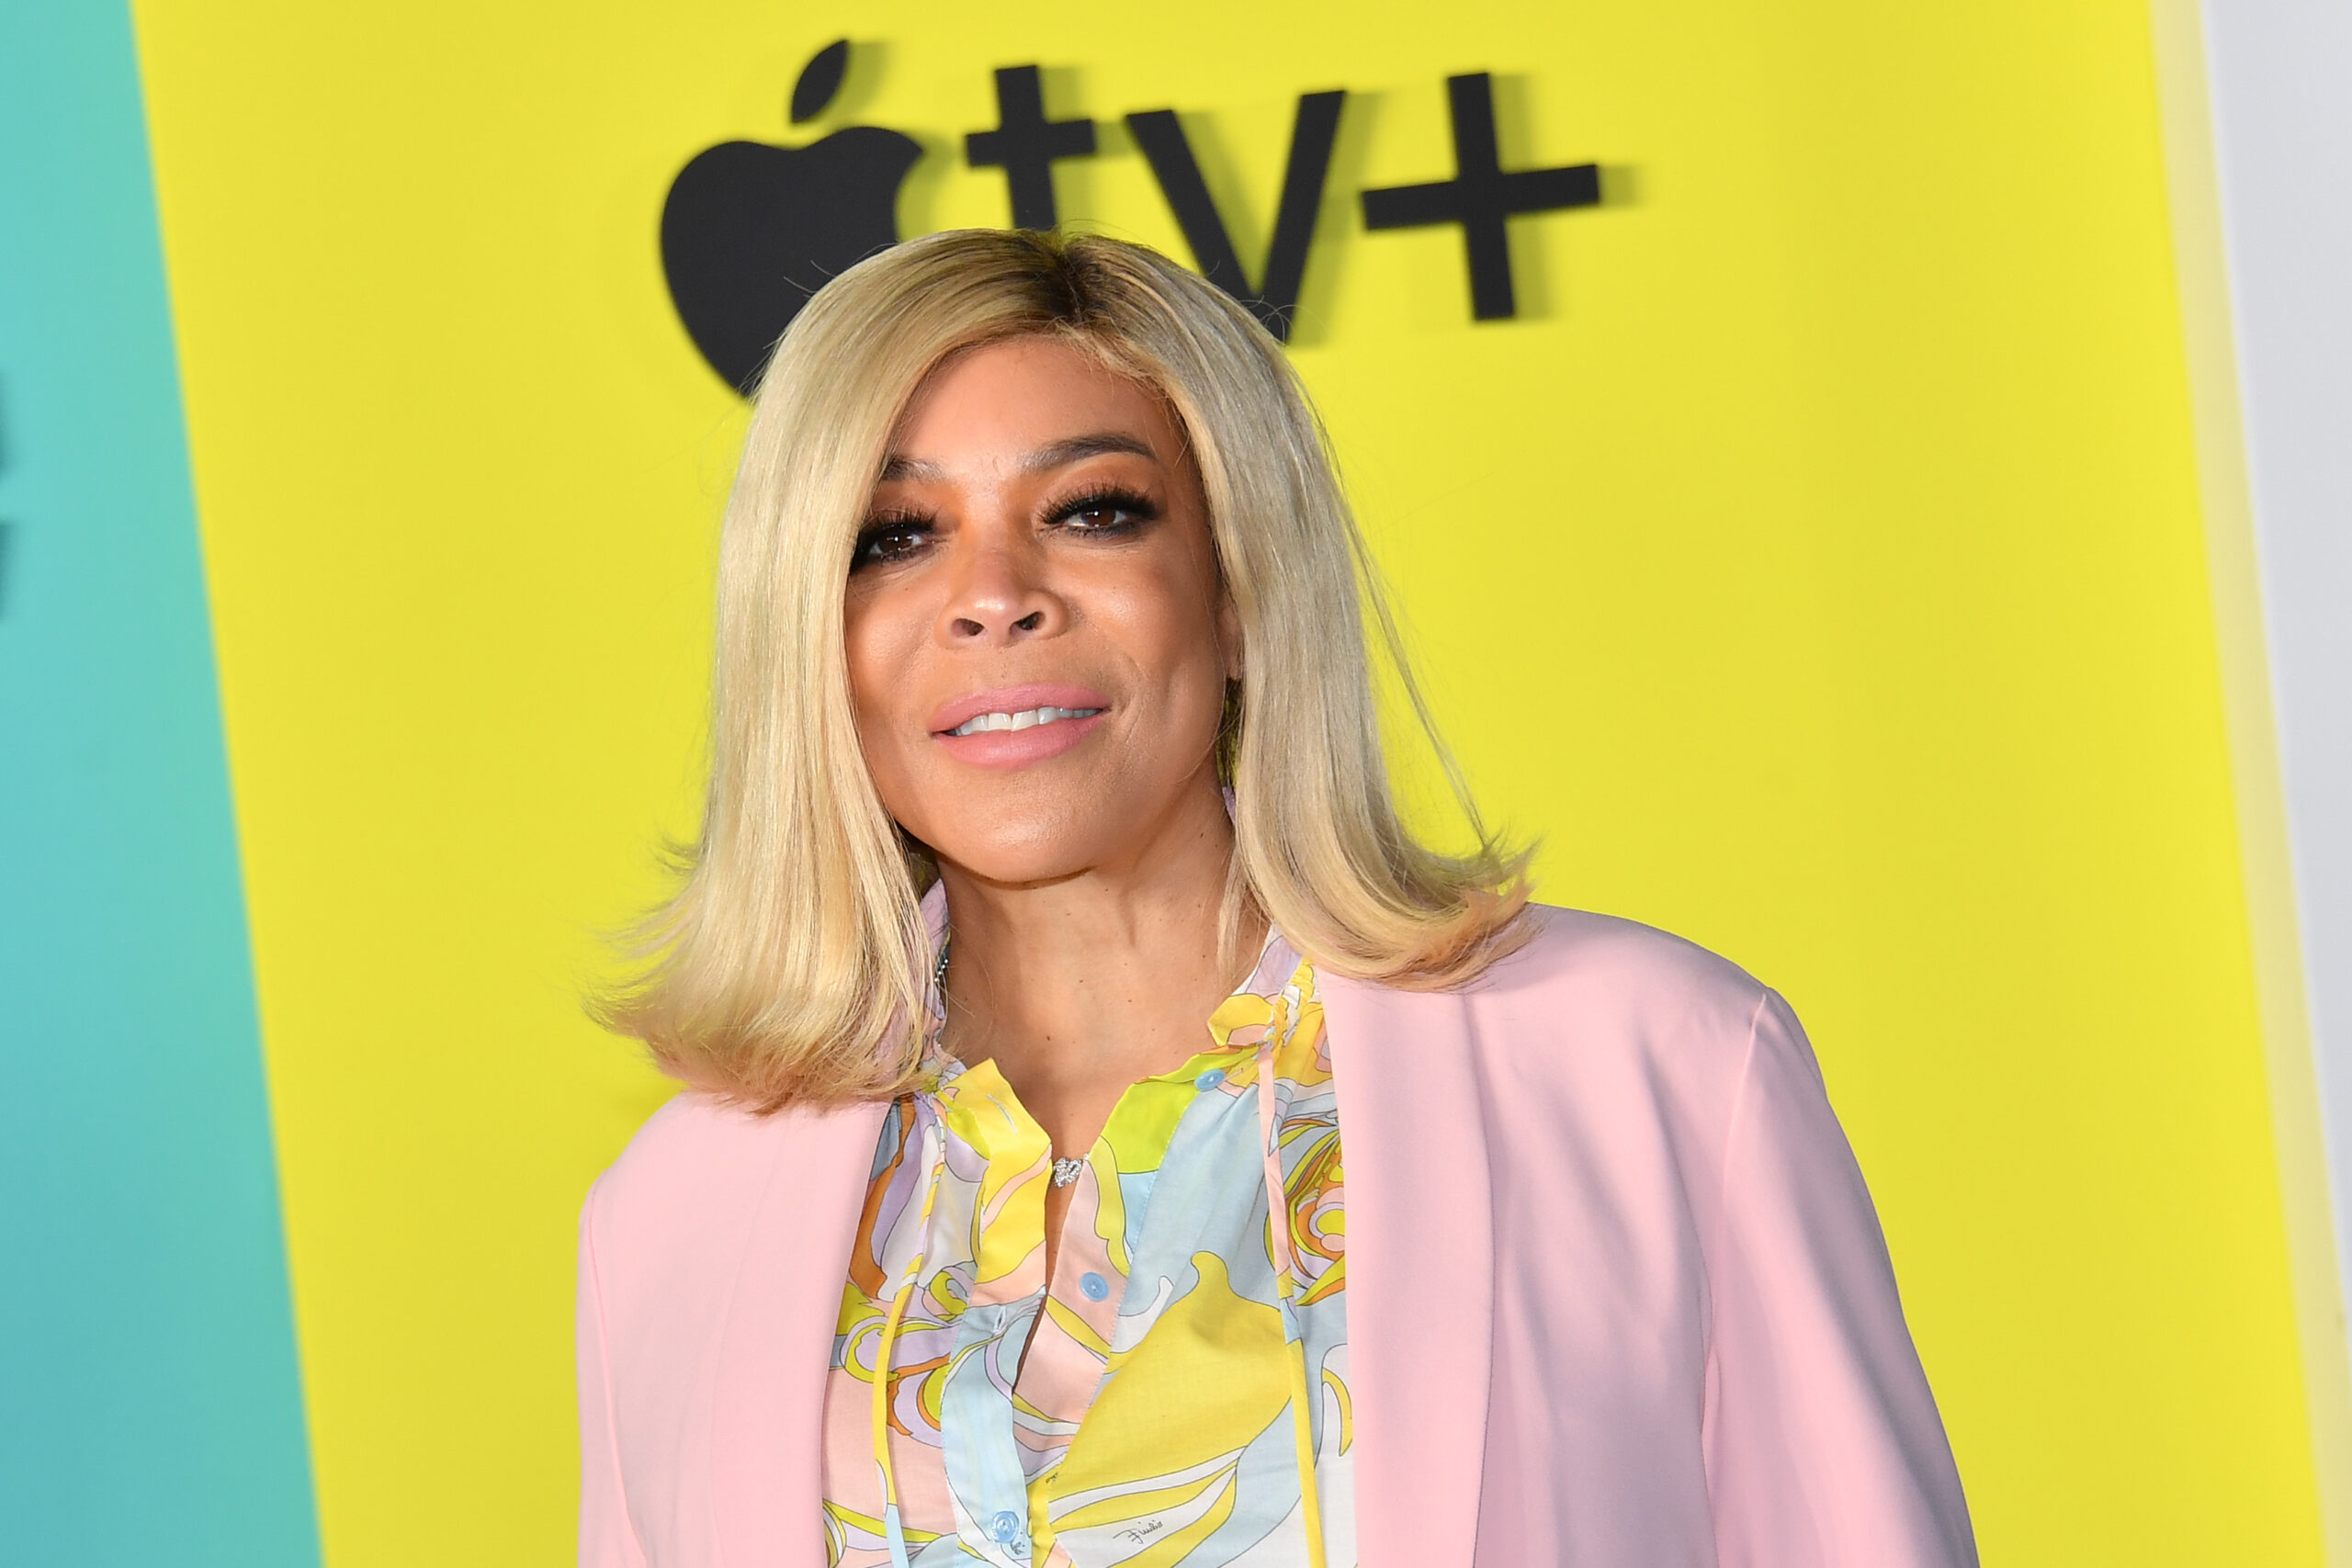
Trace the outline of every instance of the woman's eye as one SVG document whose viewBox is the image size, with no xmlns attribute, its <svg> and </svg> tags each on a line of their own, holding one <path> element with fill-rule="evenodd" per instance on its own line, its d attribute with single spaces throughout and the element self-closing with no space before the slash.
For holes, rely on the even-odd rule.
<svg viewBox="0 0 2352 1568">
<path fill-rule="evenodd" d="M 1058 515 L 1062 524 L 1080 532 L 1098 534 L 1125 532 L 1149 521 L 1155 513 L 1149 503 L 1138 498 L 1108 496 L 1085 499 L 1064 509 Z"/>
<path fill-rule="evenodd" d="M 871 525 L 860 533 L 853 562 L 853 570 L 871 565 L 887 564 L 905 559 L 919 552 L 929 540 L 931 530 L 927 525 L 909 522 Z"/>
</svg>

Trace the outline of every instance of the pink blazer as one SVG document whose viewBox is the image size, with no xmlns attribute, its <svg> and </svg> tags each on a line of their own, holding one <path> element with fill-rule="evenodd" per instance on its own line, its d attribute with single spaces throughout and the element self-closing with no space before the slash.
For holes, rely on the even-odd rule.
<svg viewBox="0 0 2352 1568">
<path fill-rule="evenodd" d="M 1355 1503 L 1363 1568 L 1953 1568 L 1977 1561 L 1955 1464 L 1906 1329 L 1876 1215 L 1799 1025 L 1781 998 L 1727 963 L 1664 933 L 1601 916 L 1545 909 L 1529 946 L 1462 991 L 1422 995 L 1321 976 L 1346 1147 L 1350 1361 L 1356 1412 Z M 881 1108 L 759 1119 L 685 1093 L 657 1113 L 591 1192 L 582 1215 L 578 1327 L 584 1568 L 823 1568 L 819 1412 L 836 1316 Z"/>
</svg>

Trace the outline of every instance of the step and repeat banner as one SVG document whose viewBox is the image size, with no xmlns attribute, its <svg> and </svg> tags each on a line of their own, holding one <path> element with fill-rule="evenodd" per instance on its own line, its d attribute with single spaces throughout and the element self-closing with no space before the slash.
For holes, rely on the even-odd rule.
<svg viewBox="0 0 2352 1568">
<path fill-rule="evenodd" d="M 28 0 L 0 23 L 0 637 L 8 1031 L 6 1529 L 41 1562 L 507 1565 L 566 1561 L 576 1491 L 569 1302 L 579 1200 L 670 1087 L 581 1012 L 612 931 L 660 893 L 659 845 L 694 829 L 716 528 L 760 356 L 809 288 L 877 245 L 944 227 L 1059 224 L 1145 241 L 1206 272 L 1281 333 L 1320 405 L 1448 736 L 1490 815 L 1541 841 L 1542 897 L 1664 925 L 1731 956 L 1794 1000 L 1872 1186 L 1990 1561 L 2013 1564 L 2317 1563 L 2322 1532 L 2278 1140 L 2267 1086 L 2149 14 L 2138 0 L 1891 8 L 1853 0 L 1143 8 L 707 4 L 72 5 Z"/>
</svg>

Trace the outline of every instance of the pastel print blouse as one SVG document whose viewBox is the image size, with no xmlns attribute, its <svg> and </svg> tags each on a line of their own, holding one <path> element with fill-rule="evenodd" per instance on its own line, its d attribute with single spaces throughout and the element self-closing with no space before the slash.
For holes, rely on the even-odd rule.
<svg viewBox="0 0 2352 1568">
<path fill-rule="evenodd" d="M 1127 1089 L 1076 1180 L 1052 1279 L 1045 1274 L 1044 1211 L 1053 1156 L 1046 1135 L 989 1062 L 966 1067 L 941 1054 L 922 1088 L 899 1100 L 885 1119 L 842 1305 L 824 1403 L 823 1510 L 830 1562 L 843 1568 L 994 1563 L 1000 1568 L 1353 1568 L 1340 1148 L 1332 1078 L 1313 969 L 1273 936 L 1253 975 L 1209 1020 L 1207 1047 L 1177 1069 Z M 1283 1193 L 1279 1225 L 1268 1224 L 1272 1191 Z"/>
</svg>

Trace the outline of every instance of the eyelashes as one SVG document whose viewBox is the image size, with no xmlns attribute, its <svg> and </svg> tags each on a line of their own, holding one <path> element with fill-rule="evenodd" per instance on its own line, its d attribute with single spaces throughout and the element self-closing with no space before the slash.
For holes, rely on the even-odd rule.
<svg viewBox="0 0 2352 1568">
<path fill-rule="evenodd" d="M 853 575 L 872 567 L 905 559 L 919 552 L 936 532 L 936 517 L 914 511 L 893 511 L 874 515 L 861 527 L 855 538 L 850 570 Z"/>
<path fill-rule="evenodd" d="M 1131 537 L 1159 518 L 1160 507 L 1141 491 L 1125 485 L 1089 485 L 1040 509 L 1041 525 L 1064 530 L 1079 537 L 1107 539 Z M 919 508 L 894 508 L 872 514 L 855 536 L 850 570 L 853 575 L 871 568 L 909 560 L 926 550 L 940 532 L 937 513 Z"/>
<path fill-rule="evenodd" d="M 1053 523 L 1063 524 L 1083 516 L 1105 513 L 1113 514 L 1114 522 L 1090 525 L 1082 531 L 1092 534 L 1131 533 L 1158 518 L 1159 510 L 1149 498 L 1138 491 L 1120 485 L 1095 486 L 1046 509 L 1046 515 Z"/>
</svg>

